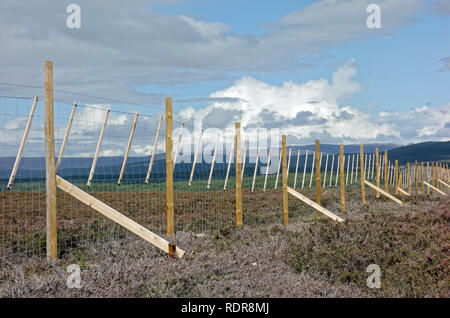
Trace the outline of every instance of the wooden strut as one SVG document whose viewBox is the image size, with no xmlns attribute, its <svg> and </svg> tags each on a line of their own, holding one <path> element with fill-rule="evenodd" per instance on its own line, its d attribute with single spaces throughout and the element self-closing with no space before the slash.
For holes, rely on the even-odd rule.
<svg viewBox="0 0 450 318">
<path fill-rule="evenodd" d="M 220 134 L 219 133 L 217 139 L 216 144 L 214 150 L 213 158 L 212 160 L 210 172 L 207 185 L 207 189 L 210 189 L 210 185 L 212 177 L 215 161 L 220 138 Z"/>
<path fill-rule="evenodd" d="M 445 196 L 446 196 L 446 194 L 432 185 L 427 182 L 424 182 L 425 185 L 437 192 Z"/>
<path fill-rule="evenodd" d="M 377 147 L 375 150 L 376 162 L 375 161 L 376 170 L 376 181 L 375 179 L 376 185 L 379 189 L 380 187 L 380 160 L 379 151 Z M 376 194 L 376 198 L 380 198 L 380 194 L 377 190 Z"/>
<path fill-rule="evenodd" d="M 320 141 L 316 139 L 315 144 L 315 149 L 316 157 L 315 155 L 316 161 L 316 178 L 315 182 L 316 186 L 316 200 L 317 204 L 321 206 L 322 202 L 321 185 L 321 173 L 320 169 L 321 169 L 322 154 L 320 151 Z M 320 215 L 319 211 L 316 211 L 317 215 Z M 320 152 L 320 157 L 319 155 Z"/>
<path fill-rule="evenodd" d="M 306 150 L 305 160 L 304 167 L 303 175 L 302 180 L 302 189 L 304 188 L 304 184 L 306 172 L 307 165 L 308 155 L 308 150 Z"/>
<path fill-rule="evenodd" d="M 361 198 L 363 206 L 365 203 L 366 205 L 365 190 L 365 186 L 364 188 L 365 182 L 365 165 L 363 148 L 363 144 L 361 144 L 360 147 L 360 159 L 361 169 L 360 174 L 361 174 L 360 178 L 361 184 Z"/>
<path fill-rule="evenodd" d="M 132 142 L 139 114 L 137 113 L 136 112 L 135 116 L 131 131 L 127 146 L 123 162 L 121 170 L 117 184 L 120 185 L 121 185 L 123 177 L 125 171 L 126 165 L 131 147 Z"/>
<path fill-rule="evenodd" d="M 388 185 L 388 189 L 390 189 L 391 185 L 392 185 L 391 182 L 392 181 L 391 174 L 392 169 L 390 160 L 388 162 L 388 172 L 387 177 L 388 175 L 387 181 Z"/>
<path fill-rule="evenodd" d="M 350 184 L 353 184 L 353 179 L 354 163 L 354 158 L 355 160 L 354 154 L 352 154 L 352 158 L 351 173 Z"/>
<path fill-rule="evenodd" d="M 444 185 L 444 186 L 449 187 L 450 187 L 450 185 L 449 185 L 445 182 L 441 180 L 438 181 Z"/>
<path fill-rule="evenodd" d="M 347 187 L 348 183 L 349 173 L 350 159 L 350 155 L 348 155 L 347 158 L 347 168 L 346 179 L 345 184 Z"/>
<path fill-rule="evenodd" d="M 93 209 L 120 225 L 167 253 L 169 253 L 169 242 L 149 230 L 141 225 L 130 219 L 111 207 L 80 189 L 62 178 L 58 176 L 56 178 L 57 186 L 62 190 Z M 175 253 L 181 259 L 186 252 L 179 248 L 176 248 Z"/>
<path fill-rule="evenodd" d="M 373 179 L 374 175 L 375 158 L 375 154 L 373 154 L 372 157 L 372 166 L 371 175 L 371 179 Z"/>
<path fill-rule="evenodd" d="M 403 181 L 402 177 L 403 179 L 402 172 L 400 169 L 399 176 L 399 183 L 398 187 L 401 188 L 402 186 Z"/>
<path fill-rule="evenodd" d="M 224 184 L 224 188 L 222 189 L 226 190 L 226 188 L 229 176 L 231 166 L 232 156 L 233 158 L 234 143 L 232 142 L 230 151 L 228 164 L 226 176 Z"/>
<path fill-rule="evenodd" d="M 326 156 L 326 161 L 324 175 L 323 188 L 325 188 L 326 182 L 327 169 L 328 163 L 328 155 L 329 157 L 328 152 Z M 295 187 L 294 188 L 295 190 Z"/>
<path fill-rule="evenodd" d="M 340 168 L 340 194 L 341 206 L 341 210 L 344 214 L 346 211 L 345 193 L 344 176 L 344 157 L 345 159 L 344 150 L 344 146 L 342 143 L 340 146 L 340 162 L 338 165 Z"/>
<path fill-rule="evenodd" d="M 253 192 L 254 190 L 255 183 L 257 172 L 259 160 L 260 152 L 260 148 L 259 143 L 258 141 L 257 150 L 257 155 L 255 165 L 254 173 L 252 183 L 251 191 Z"/>
<path fill-rule="evenodd" d="M 309 188 L 311 188 L 312 184 L 313 175 L 315 163 L 316 152 L 313 152 L 312 165 L 311 171 L 310 180 Z"/>
<path fill-rule="evenodd" d="M 289 179 L 290 164 L 291 158 L 291 154 L 292 148 L 289 149 L 289 154 L 287 164 L 287 180 L 289 180 L 288 177 Z"/>
<path fill-rule="evenodd" d="M 63 141 L 61 147 L 59 154 L 58 159 L 55 170 L 55 173 L 57 173 L 61 164 L 63 155 L 66 145 L 70 132 L 73 120 L 77 105 L 77 104 L 76 100 L 73 104 L 72 110 L 70 115 L 68 123 Z"/>
<path fill-rule="evenodd" d="M 194 157 L 193 165 L 191 171 L 189 183 L 189 186 L 191 186 L 193 180 L 196 163 L 198 156 L 199 151 L 201 144 L 202 137 L 204 129 L 202 127 L 200 134 L 198 143 L 196 149 Z"/>
<path fill-rule="evenodd" d="M 298 172 L 298 168 L 300 156 L 300 149 L 298 149 L 297 155 L 297 159 L 295 172 L 294 179 L 294 185 L 293 187 L 295 190 L 296 186 Z"/>
<path fill-rule="evenodd" d="M 288 194 L 287 177 L 287 173 L 286 152 L 286 135 L 282 135 L 282 188 L 283 194 L 282 192 L 283 204 L 283 223 L 284 225 L 288 225 L 289 218 L 288 215 L 288 198 L 287 194 Z"/>
<path fill-rule="evenodd" d="M 332 156 L 332 160 L 330 172 L 330 178 L 329 187 L 333 186 L 332 185 L 333 172 L 334 164 L 334 155 L 335 157 L 334 153 Z"/>
<path fill-rule="evenodd" d="M 340 168 L 341 162 L 341 155 L 338 155 L 336 175 L 335 186 L 336 188 L 338 183 L 339 178 Z M 345 159 L 345 155 L 342 156 L 344 159 L 342 160 L 346 160 Z"/>
<path fill-rule="evenodd" d="M 161 127 L 163 117 L 161 114 L 157 128 L 157 130 L 154 142 L 152 154 L 148 169 L 147 174 L 145 181 L 145 184 L 148 184 L 149 182 L 150 177 L 155 156 L 157 148 L 157 145 Z"/>
<path fill-rule="evenodd" d="M 409 193 L 404 190 L 399 186 L 398 189 L 398 191 L 402 194 L 407 196 L 411 196 Z"/>
<path fill-rule="evenodd" d="M 235 142 L 236 146 L 235 153 L 236 162 L 235 177 L 235 199 L 236 205 L 235 203 L 236 223 L 236 227 L 238 228 L 242 227 L 243 223 L 242 197 L 242 180 L 239 176 L 241 172 L 241 123 L 236 121 L 235 126 Z"/>
<path fill-rule="evenodd" d="M 277 189 L 279 178 L 280 169 L 282 161 L 282 149 L 280 149 L 279 158 L 277 173 L 275 182 L 274 189 Z"/>
<path fill-rule="evenodd" d="M 90 187 L 92 182 L 93 177 L 95 172 L 96 165 L 98 158 L 99 153 L 103 137 L 106 126 L 110 111 L 110 109 L 106 109 L 106 111 L 104 121 L 101 130 L 93 160 L 90 172 L 87 183 L 87 186 Z"/>
<path fill-rule="evenodd" d="M 411 163 L 407 162 L 407 169 L 408 191 L 409 194 L 412 194 L 411 187 L 411 171 L 410 164 Z M 397 170 L 397 159 L 396 161 L 396 172 Z"/>
<path fill-rule="evenodd" d="M 403 202 L 392 195 L 386 192 L 380 188 L 369 182 L 370 181 L 365 180 L 364 183 L 373 189 L 379 192 L 392 200 L 397 203 L 401 205 L 405 204 Z"/>
<path fill-rule="evenodd" d="M 266 169 L 264 185 L 263 191 L 265 191 L 266 190 L 268 175 L 270 165 L 271 155 L 271 147 L 269 147 L 268 154 L 267 164 Z"/>
<path fill-rule="evenodd" d="M 14 182 L 20 162 L 23 152 L 24 148 L 31 126 L 35 111 L 38 99 L 37 95 L 36 97 L 35 95 L 31 109 L 26 126 L 24 134 L 22 138 L 18 153 L 11 173 L 7 187 L 9 189 L 11 189 L 11 187 L 14 183 Z"/>
<path fill-rule="evenodd" d="M 422 196 L 426 195 L 425 194 L 424 181 L 424 164 L 422 160 L 421 165 L 421 184 Z"/>
<path fill-rule="evenodd" d="M 417 160 L 415 160 L 414 174 L 415 182 L 414 180 L 415 184 L 415 196 L 418 196 L 418 164 Z"/>
<path fill-rule="evenodd" d="M 382 171 L 383 167 L 383 155 L 381 154 L 379 155 L 379 159 L 380 175 L 380 180 L 384 180 L 383 179 L 384 174 L 382 173 L 383 169 Z"/>
<path fill-rule="evenodd" d="M 243 159 L 241 175 L 241 180 L 243 180 L 245 167 L 246 159 L 246 155 L 249 143 L 249 141 L 250 140 L 246 139 L 244 149 Z"/>
<path fill-rule="evenodd" d="M 367 168 L 367 162 L 368 154 L 365 154 L 364 157 L 365 158 L 364 161 L 364 178 L 366 178 L 367 174 L 366 172 Z"/>
<path fill-rule="evenodd" d="M 177 143 L 176 149 L 174 154 L 173 163 L 173 169 L 175 169 L 176 161 L 178 156 L 179 150 L 179 149 L 181 142 L 182 134 L 184 126 L 184 122 L 182 122 L 181 125 L 180 131 Z"/>
<path fill-rule="evenodd" d="M 341 222 L 346 221 L 328 210 L 324 208 L 315 202 L 306 197 L 295 190 L 289 187 L 287 187 L 287 192 L 314 208 L 315 210 L 320 212 L 326 216 L 336 221 Z"/>
<path fill-rule="evenodd" d="M 395 160 L 395 165 L 394 184 L 395 194 L 398 194 L 398 160 Z"/>
</svg>

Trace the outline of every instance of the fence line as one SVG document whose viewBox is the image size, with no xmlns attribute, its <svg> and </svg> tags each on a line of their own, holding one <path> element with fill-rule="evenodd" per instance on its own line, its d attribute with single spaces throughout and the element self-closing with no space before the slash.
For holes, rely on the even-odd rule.
<svg viewBox="0 0 450 318">
<path fill-rule="evenodd" d="M 236 127 L 234 140 L 230 145 L 230 152 L 223 151 L 225 136 L 202 129 L 199 134 L 195 151 L 185 148 L 186 137 L 183 133 L 183 122 L 177 135 L 175 150 L 172 154 L 172 127 L 168 125 L 171 114 L 171 102 L 164 122 L 161 115 L 151 116 L 113 111 L 107 105 L 92 107 L 85 105 L 55 101 L 54 107 L 55 147 L 60 151 L 54 172 L 80 189 L 156 233 L 171 234 L 181 229 L 198 232 L 230 226 L 259 225 L 280 222 L 286 223 L 297 214 L 299 202 L 288 206 L 287 191 L 288 187 L 295 191 L 301 180 L 302 197 L 316 194 L 316 204 L 322 205 L 322 197 L 328 189 L 333 189 L 340 185 L 340 213 L 346 213 L 346 191 L 361 191 L 362 203 L 366 203 L 365 184 L 374 189 L 378 198 L 380 193 L 401 200 L 388 192 L 398 193 L 399 181 L 408 186 L 410 195 L 413 187 L 415 196 L 433 191 L 437 195 L 443 195 L 448 189 L 449 170 L 447 165 L 414 161 L 413 168 L 409 163 L 403 168 L 395 159 L 395 166 L 388 160 L 387 151 L 383 157 L 378 151 L 364 153 L 362 144 L 359 152 L 344 152 L 344 146 L 340 145 L 340 153 L 320 151 L 319 140 L 311 162 L 308 147 L 285 145 L 286 149 L 271 145 L 266 148 L 257 143 L 256 157 L 251 155 L 249 140 L 245 138 L 243 157 L 241 159 L 240 128 Z M 4 156 L 0 167 L 3 172 L 1 191 L 2 197 L 2 256 L 20 252 L 45 256 L 46 247 L 40 243 L 46 237 L 45 188 L 46 177 L 44 161 L 35 159 L 45 157 L 42 103 L 37 99 L 0 99 L 4 107 L 9 103 L 15 104 L 15 112 L 1 115 Z M 58 191 L 55 207 L 59 218 L 54 223 L 61 233 L 57 245 L 59 252 L 75 246 L 83 240 L 99 241 L 125 236 L 121 228 L 67 194 Z M 27 124 L 23 126 L 4 125 L 27 115 Z M 277 189 L 280 168 L 283 186 Z M 160 132 L 166 135 L 165 141 L 159 142 Z M 360 169 L 360 189 L 356 183 Z M 385 190 L 381 189 L 380 180 L 384 180 Z M 131 128 L 128 138 L 122 134 Z M 211 154 L 212 162 L 203 162 Z M 309 176 L 309 186 L 304 183 Z M 273 204 L 279 199 L 279 207 Z M 311 207 L 322 214 L 319 209 Z"/>
</svg>

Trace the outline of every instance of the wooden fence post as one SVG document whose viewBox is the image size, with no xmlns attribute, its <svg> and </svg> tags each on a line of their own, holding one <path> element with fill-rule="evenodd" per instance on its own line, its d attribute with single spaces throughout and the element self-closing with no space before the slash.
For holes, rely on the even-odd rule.
<svg viewBox="0 0 450 318">
<path fill-rule="evenodd" d="M 360 172 L 361 176 L 360 175 L 361 183 L 361 198 L 363 206 L 365 203 L 366 205 L 365 190 L 365 177 L 364 168 L 365 170 L 364 163 L 364 157 L 363 144 L 361 144 L 360 147 L 360 170 L 361 168 Z"/>
<path fill-rule="evenodd" d="M 288 208 L 287 177 L 287 168 L 286 147 L 286 135 L 282 135 L 282 174 L 283 204 L 283 223 L 284 225 L 288 225 Z"/>
<path fill-rule="evenodd" d="M 386 149 L 384 152 L 384 173 L 385 191 L 388 192 L 389 192 L 389 188 L 388 171 L 388 154 Z"/>
<path fill-rule="evenodd" d="M 240 122 L 236 122 L 235 127 L 235 155 L 236 167 L 235 171 L 236 179 L 235 177 L 236 187 L 236 225 L 239 229 L 243 224 L 242 205 L 242 179 L 237 176 L 241 176 L 241 126 Z"/>
<path fill-rule="evenodd" d="M 45 77 L 45 114 L 44 123 L 45 139 L 46 161 L 46 217 L 47 223 L 46 246 L 47 258 L 55 260 L 57 259 L 57 233 L 56 210 L 56 184 L 55 161 L 54 130 L 53 78 L 53 63 L 47 60 L 44 65 Z"/>
<path fill-rule="evenodd" d="M 174 205 L 173 182 L 173 170 L 172 147 L 172 97 L 166 97 L 166 156 L 166 229 L 167 235 L 174 235 Z"/>
<path fill-rule="evenodd" d="M 339 156 L 340 164 L 339 163 L 340 171 L 340 188 L 341 210 L 344 214 L 346 211 L 345 193 L 344 174 L 344 147 L 342 143 L 340 146 L 340 158 Z"/>
<path fill-rule="evenodd" d="M 320 144 L 319 140 L 315 140 L 315 155 L 316 175 L 316 200 L 317 204 L 321 205 L 321 178 L 320 171 L 321 165 Z M 317 216 L 322 214 L 318 211 L 316 211 Z"/>
<path fill-rule="evenodd" d="M 375 149 L 375 153 L 376 159 L 375 157 L 376 173 L 376 185 L 379 189 L 380 185 L 380 177 L 379 156 L 379 152 L 378 148 Z M 378 190 L 376 192 L 376 198 L 380 198 L 380 194 Z"/>
</svg>

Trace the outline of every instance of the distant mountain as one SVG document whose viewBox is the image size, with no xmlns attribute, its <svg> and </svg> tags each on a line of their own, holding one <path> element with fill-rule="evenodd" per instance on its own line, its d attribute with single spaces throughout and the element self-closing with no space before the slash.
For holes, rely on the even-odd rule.
<svg viewBox="0 0 450 318">
<path fill-rule="evenodd" d="M 395 148 L 388 151 L 388 156 L 389 160 L 398 160 L 400 164 L 408 162 L 413 162 L 414 160 L 418 160 L 418 162 L 437 161 L 441 161 L 450 162 L 450 141 L 445 142 L 426 142 L 408 145 Z"/>
</svg>

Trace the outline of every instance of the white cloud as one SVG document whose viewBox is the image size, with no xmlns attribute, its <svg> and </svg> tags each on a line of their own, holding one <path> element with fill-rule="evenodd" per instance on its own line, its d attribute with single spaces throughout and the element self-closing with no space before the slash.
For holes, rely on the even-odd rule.
<svg viewBox="0 0 450 318">
<path fill-rule="evenodd" d="M 325 79 L 311 80 L 304 83 L 296 83 L 292 81 L 285 82 L 280 86 L 271 85 L 250 77 L 243 77 L 232 86 L 223 90 L 212 93 L 210 97 L 216 98 L 225 97 L 233 98 L 232 101 L 214 101 L 207 107 L 193 112 L 192 108 L 182 112 L 182 118 L 203 121 L 205 126 L 211 125 L 211 119 L 217 117 L 221 119 L 224 127 L 231 127 L 238 119 L 244 128 L 251 128 L 257 126 L 273 128 L 280 128 L 283 132 L 308 141 L 312 140 L 318 134 L 329 134 L 329 139 L 352 140 L 375 140 L 379 135 L 398 137 L 400 133 L 390 124 L 375 122 L 369 115 L 349 106 L 341 106 L 339 101 L 360 91 L 362 87 L 352 79 L 356 74 L 356 63 L 351 59 L 332 74 L 332 82 Z"/>
<path fill-rule="evenodd" d="M 187 107 L 178 114 L 183 120 L 202 121 L 204 127 L 217 126 L 220 122 L 220 129 L 227 129 L 232 135 L 234 122 L 240 121 L 249 139 L 255 139 L 258 132 L 250 130 L 258 127 L 277 128 L 300 143 L 309 143 L 318 138 L 323 142 L 374 142 L 407 143 L 428 140 L 446 140 L 450 134 L 450 103 L 439 107 L 421 106 L 406 112 L 380 112 L 376 117 L 349 105 L 342 105 L 342 100 L 364 89 L 354 80 L 357 70 L 355 60 L 349 60 L 332 74 L 330 82 L 326 79 L 311 80 L 301 83 L 289 81 L 277 86 L 247 76 L 237 80 L 231 87 L 209 94 L 212 100 L 207 107 L 196 110 L 192 107 Z"/>
</svg>

